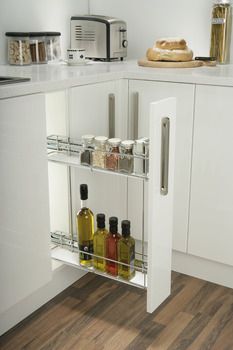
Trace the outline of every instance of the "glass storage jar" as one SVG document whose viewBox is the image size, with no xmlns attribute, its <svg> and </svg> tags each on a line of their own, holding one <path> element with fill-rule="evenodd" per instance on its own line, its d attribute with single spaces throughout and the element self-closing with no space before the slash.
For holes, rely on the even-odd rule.
<svg viewBox="0 0 233 350">
<path fill-rule="evenodd" d="M 92 162 L 92 151 L 93 147 L 94 135 L 83 135 L 82 138 L 82 142 L 85 149 L 82 151 L 80 156 L 81 164 L 88 165 L 90 165 Z M 90 148 L 90 150 L 88 149 L 86 148 Z"/>
<path fill-rule="evenodd" d="M 121 142 L 120 150 L 119 165 L 119 170 L 123 172 L 129 173 L 129 174 L 133 172 L 133 166 L 134 162 L 133 155 L 133 149 L 134 141 L 132 140 L 126 140 Z"/>
<path fill-rule="evenodd" d="M 24 32 L 6 32 L 5 35 L 7 36 L 8 40 L 8 63 L 11 65 L 30 65 L 31 63 L 31 58 L 29 40 L 29 34 Z"/>
<path fill-rule="evenodd" d="M 43 32 L 30 32 L 29 35 L 30 44 L 30 48 L 32 63 L 35 64 L 42 64 L 47 63 L 47 58 L 45 42 L 45 37 Z"/>
<path fill-rule="evenodd" d="M 230 43 L 231 39 L 232 17 L 232 8 L 230 0 L 215 0 L 213 6 L 212 12 L 211 35 L 211 39 L 210 56 L 215 57 L 218 63 L 225 64 L 230 62 Z"/>
<path fill-rule="evenodd" d="M 46 46 L 47 58 L 48 62 L 56 62 L 60 60 L 61 58 L 61 52 L 60 39 L 61 33 L 59 32 L 45 32 L 45 42 Z"/>
<path fill-rule="evenodd" d="M 112 138 L 108 140 L 108 152 L 112 152 L 106 155 L 106 168 L 112 170 L 118 170 L 119 152 L 120 152 L 119 148 L 121 141 L 121 139 L 117 138 Z"/>
<path fill-rule="evenodd" d="M 104 136 L 96 136 L 94 140 L 94 150 L 92 154 L 92 165 L 96 167 L 103 168 L 105 168 L 106 148 L 106 146 L 108 138 Z"/>
<path fill-rule="evenodd" d="M 135 155 L 134 162 L 134 173 L 140 175 L 147 175 L 149 172 L 149 161 L 148 156 L 149 158 L 149 139 L 144 137 L 145 138 L 143 138 L 136 140 L 133 148 L 133 154 Z"/>
</svg>

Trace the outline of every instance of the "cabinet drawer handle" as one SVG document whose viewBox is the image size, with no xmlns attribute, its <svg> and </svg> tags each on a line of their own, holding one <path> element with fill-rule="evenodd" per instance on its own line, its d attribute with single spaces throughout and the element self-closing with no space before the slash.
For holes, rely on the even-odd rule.
<svg viewBox="0 0 233 350">
<path fill-rule="evenodd" d="M 109 106 L 109 138 L 114 138 L 115 136 L 115 94 L 111 93 L 108 97 L 109 101 L 108 108 Z"/>
<path fill-rule="evenodd" d="M 133 134 L 133 138 L 134 140 L 138 139 L 138 131 L 139 113 L 139 94 L 138 92 L 134 92 L 133 95 L 133 127 L 132 126 Z"/>
<path fill-rule="evenodd" d="M 161 195 L 167 195 L 168 193 L 168 188 L 169 168 L 169 146 L 170 126 L 170 119 L 166 117 L 162 119 L 161 124 L 161 166 L 160 187 L 160 191 Z"/>
</svg>

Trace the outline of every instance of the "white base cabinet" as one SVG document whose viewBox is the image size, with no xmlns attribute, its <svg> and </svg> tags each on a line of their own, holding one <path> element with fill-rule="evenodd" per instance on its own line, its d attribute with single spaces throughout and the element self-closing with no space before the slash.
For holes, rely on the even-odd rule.
<svg viewBox="0 0 233 350">
<path fill-rule="evenodd" d="M 233 106 L 233 88 L 228 87 L 204 86 L 197 86 L 196 93 L 193 151 L 190 208 L 189 238 L 188 251 L 191 254 L 225 264 L 233 265 L 233 256 L 232 252 L 233 242 L 233 136 L 233 120 L 232 116 Z"/>
</svg>

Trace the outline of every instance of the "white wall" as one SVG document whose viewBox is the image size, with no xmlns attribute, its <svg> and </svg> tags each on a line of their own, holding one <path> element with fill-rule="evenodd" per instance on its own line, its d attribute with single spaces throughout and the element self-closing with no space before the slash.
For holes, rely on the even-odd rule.
<svg viewBox="0 0 233 350">
<path fill-rule="evenodd" d="M 48 30 L 53 31 L 60 31 L 62 34 L 61 38 L 62 50 L 64 54 L 66 48 L 70 45 L 70 30 L 69 32 L 70 17 L 74 15 L 87 13 L 88 9 L 88 0 L 39 0 L 41 1 L 33 0 L 0 0 L 0 63 L 6 62 L 6 44 L 5 31 L 44 31 Z"/>
<path fill-rule="evenodd" d="M 143 58 L 148 47 L 152 47 L 155 40 L 160 37 L 169 36 L 178 36 L 186 39 L 189 46 L 193 49 L 196 56 L 209 55 L 210 31 L 210 25 L 212 0 L 131 0 L 90 0 L 90 9 L 92 14 L 103 14 L 118 17 L 125 20 L 128 26 L 128 37 L 129 43 L 128 54 L 128 58 Z"/>
</svg>

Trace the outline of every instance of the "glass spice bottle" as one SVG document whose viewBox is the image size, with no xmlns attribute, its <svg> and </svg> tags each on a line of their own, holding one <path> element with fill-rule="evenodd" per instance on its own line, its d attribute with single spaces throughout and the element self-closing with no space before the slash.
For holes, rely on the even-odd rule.
<svg viewBox="0 0 233 350">
<path fill-rule="evenodd" d="M 230 0 L 215 0 L 213 6 L 212 12 L 211 35 L 211 39 L 210 56 L 215 57 L 217 62 L 223 64 L 229 63 L 230 59 L 230 44 L 231 38 L 232 16 L 232 8 Z"/>
<path fill-rule="evenodd" d="M 133 166 L 134 162 L 133 155 L 133 149 L 134 141 L 132 140 L 126 140 L 121 142 L 120 150 L 119 165 L 119 170 L 123 172 L 129 173 L 129 174 L 133 172 Z"/>
<path fill-rule="evenodd" d="M 106 239 L 106 258 L 109 259 L 114 260 L 117 262 L 106 260 L 106 272 L 114 276 L 118 276 L 118 262 L 117 264 L 118 258 L 118 242 L 121 237 L 121 236 L 118 232 L 118 221 L 117 217 L 110 217 L 109 220 L 109 232 Z"/>
<path fill-rule="evenodd" d="M 149 159 L 148 161 L 149 153 L 149 139 L 145 137 L 137 140 L 135 142 L 133 149 L 133 154 L 135 155 L 134 162 L 134 173 L 138 175 L 147 175 L 149 171 Z"/>
<path fill-rule="evenodd" d="M 93 145 L 94 135 L 83 135 L 82 138 L 82 142 L 85 149 L 81 152 L 80 158 L 81 160 L 81 164 L 88 165 L 90 165 L 92 162 L 92 153 Z M 90 148 L 90 150 L 88 149 L 86 148 Z"/>
<path fill-rule="evenodd" d="M 104 136 L 96 136 L 94 140 L 94 150 L 92 154 L 92 164 L 94 167 L 105 168 L 106 149 L 106 146 L 108 138 Z"/>
<path fill-rule="evenodd" d="M 117 138 L 112 138 L 108 140 L 108 151 L 112 153 L 106 155 L 106 168 L 112 170 L 118 170 L 118 166 L 119 154 L 120 151 L 119 148 L 121 141 L 121 139 Z"/>
</svg>

